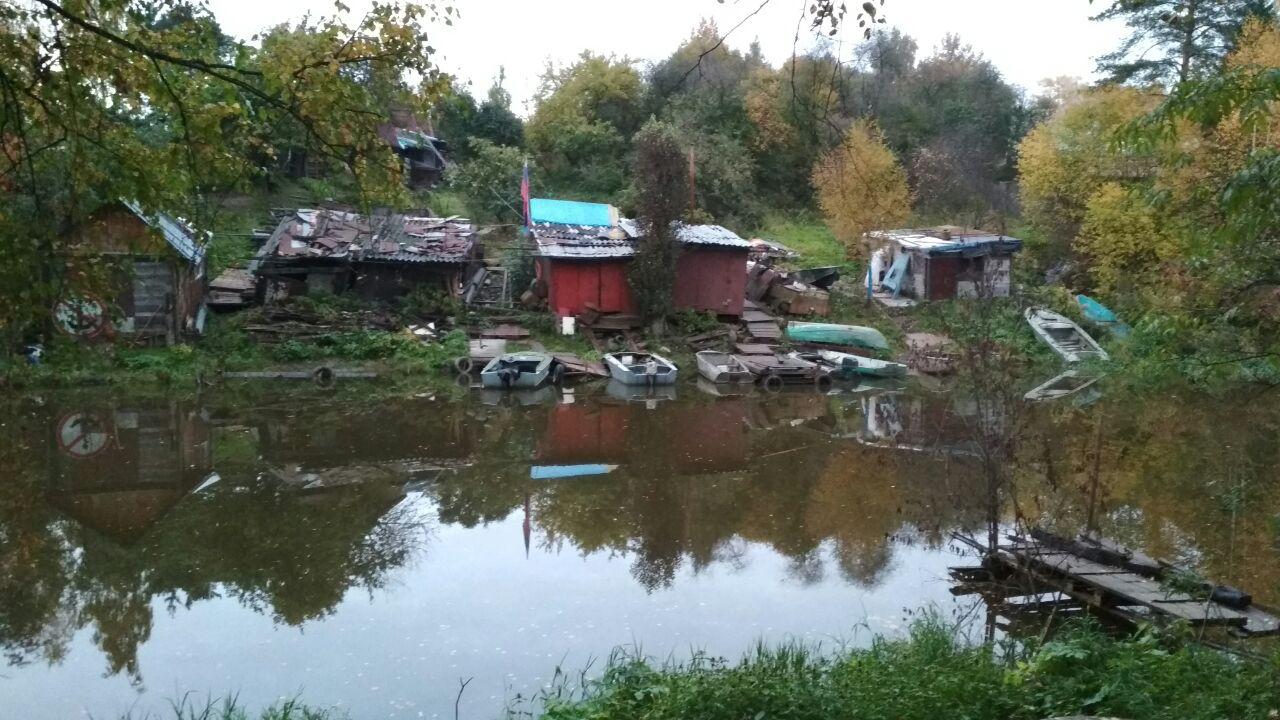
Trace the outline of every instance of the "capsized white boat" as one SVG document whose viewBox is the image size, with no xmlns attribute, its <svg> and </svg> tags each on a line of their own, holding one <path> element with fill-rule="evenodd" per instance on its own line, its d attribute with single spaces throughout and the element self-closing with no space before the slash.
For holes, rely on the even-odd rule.
<svg viewBox="0 0 1280 720">
<path fill-rule="evenodd" d="M 1108 360 L 1109 356 L 1096 341 L 1074 322 L 1061 314 L 1042 308 L 1031 307 L 1025 311 L 1025 316 L 1036 335 L 1069 363 L 1092 359 Z"/>
</svg>

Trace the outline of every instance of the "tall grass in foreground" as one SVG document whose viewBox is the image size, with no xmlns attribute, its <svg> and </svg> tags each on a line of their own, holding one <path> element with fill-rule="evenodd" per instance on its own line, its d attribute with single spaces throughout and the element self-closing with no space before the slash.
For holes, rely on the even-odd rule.
<svg viewBox="0 0 1280 720">
<path fill-rule="evenodd" d="M 140 716 L 131 713 L 121 716 L 120 720 L 347 720 L 347 714 L 337 714 L 330 711 L 306 706 L 295 700 L 289 700 L 270 707 L 255 715 L 242 706 L 235 696 L 218 699 L 193 700 L 188 696 L 177 702 L 172 703 L 169 712 L 158 716 L 150 713 Z"/>
<path fill-rule="evenodd" d="M 876 639 L 869 648 L 824 655 L 799 645 L 757 650 L 735 665 L 707 657 L 658 666 L 635 656 L 615 656 L 600 677 L 571 687 L 565 682 L 543 693 L 533 706 L 551 720 L 681 720 L 850 719 L 934 720 L 941 718 L 976 720 L 1029 720 L 1083 714 L 1142 720 L 1153 719 L 1190 720 L 1267 718 L 1280 704 L 1280 665 L 1241 662 L 1215 651 L 1176 642 L 1150 631 L 1125 640 L 1109 638 L 1091 626 L 1073 627 L 1039 648 L 1005 652 L 986 645 L 973 646 L 958 640 L 943 622 L 935 618 L 917 622 L 905 639 Z"/>
<path fill-rule="evenodd" d="M 531 701 L 519 701 L 507 711 L 509 717 L 540 716 L 549 720 L 938 720 L 1035 720 L 1084 714 L 1138 720 L 1270 720 L 1280 708 L 1280 657 L 1267 662 L 1246 661 L 1187 642 L 1167 632 L 1145 630 L 1130 638 L 1112 638 L 1089 624 L 1074 625 L 1039 647 L 972 645 L 956 635 L 954 629 L 937 616 L 925 616 L 901 639 L 876 638 L 868 649 L 847 649 L 831 654 L 797 644 L 758 648 L 737 664 L 701 655 L 682 663 L 656 664 L 638 655 L 615 654 L 598 678 L 586 670 L 572 679 L 557 670 L 557 681 Z M 168 715 L 126 716 L 120 720 L 342 720 L 349 716 L 286 701 L 254 716 L 232 699 L 175 703 Z M 351 720 L 384 720 L 356 710 Z"/>
</svg>

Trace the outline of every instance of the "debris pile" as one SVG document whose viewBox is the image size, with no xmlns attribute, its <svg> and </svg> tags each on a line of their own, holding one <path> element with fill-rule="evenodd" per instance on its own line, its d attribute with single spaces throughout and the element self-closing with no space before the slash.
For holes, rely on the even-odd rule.
<svg viewBox="0 0 1280 720">
<path fill-rule="evenodd" d="M 791 272 L 784 271 L 762 262 L 747 262 L 746 296 L 749 301 L 767 306 L 782 314 L 824 317 L 830 314 L 830 299 L 829 288 L 839 277 L 839 269 L 832 267 L 816 268 Z"/>
</svg>

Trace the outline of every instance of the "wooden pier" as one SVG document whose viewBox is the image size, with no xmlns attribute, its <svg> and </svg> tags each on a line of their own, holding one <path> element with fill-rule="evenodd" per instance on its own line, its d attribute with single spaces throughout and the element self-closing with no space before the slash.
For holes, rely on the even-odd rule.
<svg viewBox="0 0 1280 720">
<path fill-rule="evenodd" d="M 1196 627 L 1223 627 L 1237 637 L 1256 637 L 1280 634 L 1280 619 L 1272 610 L 1254 605 L 1249 597 L 1231 588 L 1211 587 L 1185 589 L 1170 581 L 1178 573 L 1174 567 L 1104 539 L 1085 535 L 1073 540 L 1038 532 L 1033 536 L 1012 536 L 992 551 L 968 537 L 955 537 L 985 554 L 982 567 L 951 568 L 951 576 L 959 582 L 953 594 L 980 594 L 1001 600 L 1051 594 L 1061 599 L 1047 602 L 1069 608 L 1083 607 L 1116 619 L 1133 623 L 1185 621 Z M 1035 606 L 1043 609 L 1046 601 L 1036 601 Z"/>
</svg>

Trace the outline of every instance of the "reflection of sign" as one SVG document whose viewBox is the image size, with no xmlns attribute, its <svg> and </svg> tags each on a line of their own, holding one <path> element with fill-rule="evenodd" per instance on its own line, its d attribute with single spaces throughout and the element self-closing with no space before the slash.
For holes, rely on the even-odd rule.
<svg viewBox="0 0 1280 720">
<path fill-rule="evenodd" d="M 75 337 L 91 338 L 99 334 L 105 329 L 107 322 L 107 314 L 104 305 L 97 299 L 87 295 L 64 299 L 57 304 L 54 314 L 57 325 L 63 332 Z"/>
<path fill-rule="evenodd" d="M 111 437 L 106 424 L 99 416 L 88 413 L 73 413 L 63 417 L 58 423 L 57 437 L 60 450 L 65 454 L 75 459 L 87 459 L 103 450 Z"/>
</svg>

